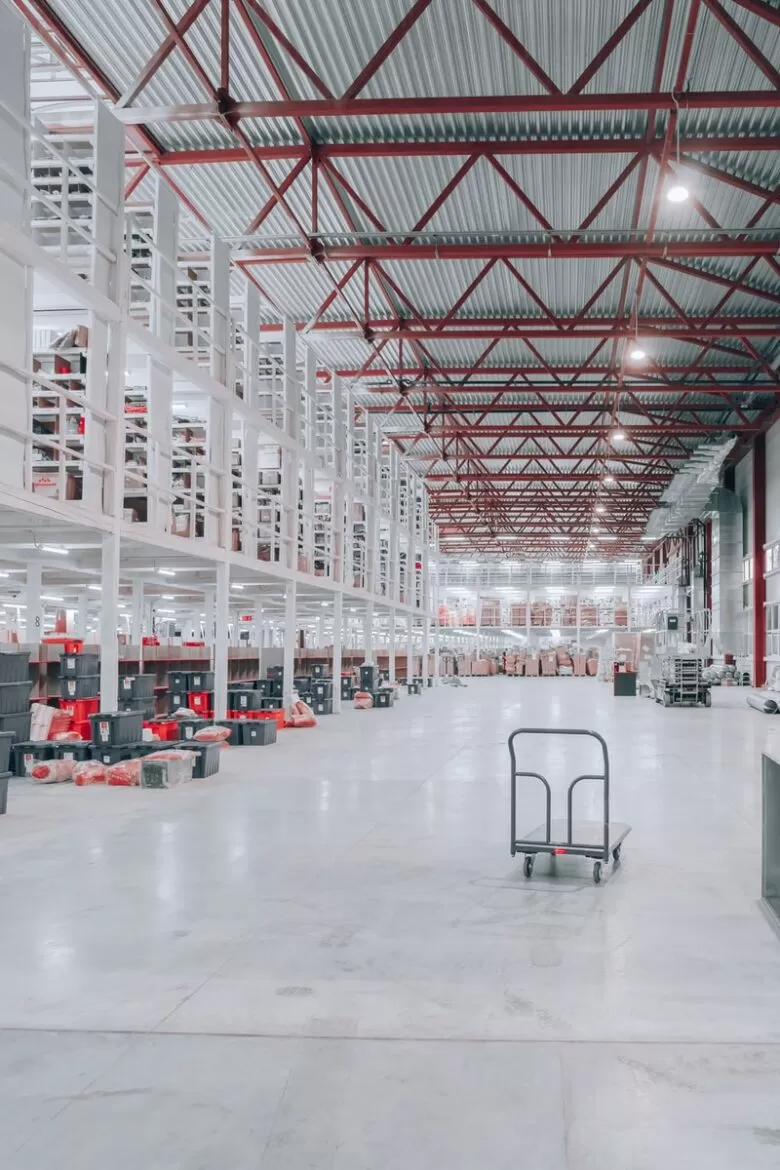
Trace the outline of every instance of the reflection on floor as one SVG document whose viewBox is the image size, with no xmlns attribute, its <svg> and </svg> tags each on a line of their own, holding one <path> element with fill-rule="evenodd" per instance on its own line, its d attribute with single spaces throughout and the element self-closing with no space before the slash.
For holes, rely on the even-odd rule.
<svg viewBox="0 0 780 1170">
<path fill-rule="evenodd" d="M 499 1170 L 522 1163 L 557 1170 L 776 1168 L 780 1165 L 780 942 L 760 912 L 760 752 L 768 742 L 780 746 L 780 722 L 748 709 L 740 692 L 716 691 L 712 710 L 666 710 L 645 699 L 617 699 L 597 680 L 496 678 L 404 698 L 394 709 L 326 717 L 315 731 L 285 732 L 276 748 L 228 750 L 219 776 L 169 793 L 11 785 L 8 816 L 0 818 L 0 1165 L 11 1169 L 185 1168 L 376 1170 Z M 596 889 L 588 862 L 562 857 L 555 870 L 541 857 L 529 882 L 509 852 L 508 732 L 519 725 L 589 726 L 605 734 L 613 757 L 613 818 L 633 824 L 621 865 Z M 525 759 L 561 790 L 567 778 L 595 763 L 561 739 L 532 744 Z M 530 787 L 517 818 L 534 827 L 543 817 Z M 593 786 L 582 793 L 579 815 L 598 815 L 598 794 Z"/>
</svg>

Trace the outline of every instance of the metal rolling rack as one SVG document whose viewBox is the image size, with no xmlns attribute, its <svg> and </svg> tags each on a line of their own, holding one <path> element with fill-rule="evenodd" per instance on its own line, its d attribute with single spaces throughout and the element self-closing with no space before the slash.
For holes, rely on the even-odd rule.
<svg viewBox="0 0 780 1170">
<path fill-rule="evenodd" d="M 676 615 L 659 614 L 659 623 L 656 633 L 656 652 L 651 671 L 651 697 L 665 706 L 712 706 L 711 685 L 704 675 L 704 662 L 711 654 L 707 649 L 709 634 L 709 615 L 697 615 L 701 620 L 694 624 L 693 635 L 695 640 L 691 643 L 681 642 L 678 627 L 679 622 Z M 679 653 L 684 646 L 688 652 Z"/>
<path fill-rule="evenodd" d="M 594 859 L 593 878 L 595 884 L 601 883 L 603 866 L 608 864 L 611 856 L 615 865 L 619 862 L 623 841 L 630 831 L 630 825 L 610 821 L 610 770 L 608 748 L 601 734 L 586 729 L 542 728 L 518 728 L 509 737 L 508 742 L 511 764 L 511 855 L 521 852 L 525 854 L 523 868 L 526 879 L 532 876 L 536 854 L 540 853 L 554 856 L 567 855 L 583 856 Z M 514 742 L 517 737 L 522 735 L 546 736 L 557 735 L 593 737 L 600 744 L 603 760 L 603 772 L 577 775 L 569 784 L 567 792 L 567 819 L 552 820 L 552 795 L 549 781 L 538 772 L 518 770 Z M 518 839 L 516 824 L 517 800 L 517 778 L 528 777 L 540 780 L 545 789 L 546 803 L 545 823 Z M 573 797 L 575 788 L 582 780 L 598 780 L 603 782 L 603 816 L 601 821 L 573 821 Z"/>
</svg>

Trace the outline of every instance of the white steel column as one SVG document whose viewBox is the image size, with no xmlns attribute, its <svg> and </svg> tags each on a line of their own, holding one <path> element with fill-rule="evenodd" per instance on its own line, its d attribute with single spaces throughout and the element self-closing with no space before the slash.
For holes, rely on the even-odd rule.
<svg viewBox="0 0 780 1170">
<path fill-rule="evenodd" d="M 40 564 L 28 564 L 26 574 L 26 642 L 40 642 L 43 632 L 43 604 L 41 600 L 42 584 L 42 572 Z"/>
<path fill-rule="evenodd" d="M 113 533 L 102 536 L 101 567 L 101 583 L 100 644 L 100 696 L 102 712 L 115 712 L 118 706 L 118 637 L 117 632 L 118 610 L 120 547 L 119 537 Z"/>
<path fill-rule="evenodd" d="M 289 713 L 292 703 L 292 697 L 294 686 L 294 668 L 297 632 L 297 589 L 294 581 L 285 586 L 285 609 L 283 651 L 283 694 L 282 699 L 285 712 Z"/>
<path fill-rule="evenodd" d="M 333 683 L 333 713 L 341 713 L 341 682 L 342 660 L 343 616 L 343 595 L 340 591 L 334 594 L 333 605 L 333 637 L 332 641 L 333 649 L 332 673 Z"/>
<path fill-rule="evenodd" d="M 396 675 L 395 655 L 396 639 L 396 611 L 392 607 L 389 612 L 389 636 L 388 659 L 388 677 L 391 684 L 395 683 Z"/>
<path fill-rule="evenodd" d="M 407 684 L 413 681 L 414 676 L 413 659 L 413 616 L 410 612 L 407 617 L 407 653 L 406 651 L 407 663 L 406 678 Z"/>
<path fill-rule="evenodd" d="M 217 563 L 216 570 L 215 616 L 215 627 L 213 661 L 214 665 L 214 714 L 217 719 L 225 718 L 227 709 L 228 651 L 229 597 L 229 563 L 225 561 Z"/>
<path fill-rule="evenodd" d="M 131 641 L 138 644 L 140 649 L 142 644 L 143 632 L 144 582 L 140 579 L 135 579 L 132 583 L 131 614 Z"/>
<path fill-rule="evenodd" d="M 434 622 L 434 685 L 438 687 L 440 679 L 440 627 L 438 614 Z"/>
<path fill-rule="evenodd" d="M 213 589 L 209 589 L 204 592 L 204 617 L 205 641 L 207 646 L 213 647 L 215 638 L 215 594 Z"/>
<path fill-rule="evenodd" d="M 298 520 L 299 464 L 297 452 L 283 449 L 281 459 L 281 472 L 282 520 L 281 525 L 282 561 L 289 569 L 298 569 Z M 300 388 L 297 375 L 297 340 L 295 323 L 286 317 L 283 323 L 282 342 L 284 374 L 285 431 L 297 444 L 300 440 Z"/>
<path fill-rule="evenodd" d="M 5 366 L 0 372 L 0 399 L 3 423 L 22 434 L 30 429 L 28 417 L 30 407 L 29 392 L 25 381 L 10 372 L 13 367 L 23 371 L 31 368 L 31 282 L 24 267 L 4 254 L 0 254 L 0 352 Z M 24 186 L 30 179 L 29 134 L 9 116 L 4 115 L 0 121 L 0 155 L 4 169 L 0 176 L 0 220 L 21 232 L 28 229 L 28 198 Z M 29 119 L 29 81 L 30 65 L 28 32 L 20 17 L 6 6 L 0 5 L 0 101 L 21 119 Z M 0 432 L 0 483 L 21 489 L 24 483 L 26 442 L 24 438 Z"/>
<path fill-rule="evenodd" d="M 422 662 L 421 676 L 423 681 L 423 686 L 427 687 L 429 672 L 429 665 L 428 660 L 429 656 L 430 634 L 430 620 L 426 615 L 423 619 Z"/>
<path fill-rule="evenodd" d="M 475 617 L 475 628 L 476 632 L 475 647 L 475 657 L 478 662 L 481 658 L 481 635 L 480 631 L 481 617 L 481 593 L 478 586 L 476 592 Z"/>
<path fill-rule="evenodd" d="M 77 602 L 75 618 L 75 632 L 79 638 L 85 638 L 87 633 L 87 612 L 89 596 L 86 592 L 82 592 L 77 595 Z"/>
<path fill-rule="evenodd" d="M 364 617 L 364 662 L 367 664 L 373 664 L 375 659 L 374 648 L 374 606 L 372 602 L 367 602 Z"/>
<path fill-rule="evenodd" d="M 150 444 L 148 506 L 150 524 L 162 531 L 170 531 L 172 524 L 172 459 L 171 455 L 173 372 L 153 357 L 148 357 L 147 364 L 148 427 Z M 175 341 L 176 278 L 178 250 L 179 204 L 175 194 L 159 174 L 156 182 L 153 233 L 155 246 L 152 256 L 152 283 L 157 295 L 152 298 L 150 309 L 150 328 L 166 345 L 173 346 Z"/>
</svg>

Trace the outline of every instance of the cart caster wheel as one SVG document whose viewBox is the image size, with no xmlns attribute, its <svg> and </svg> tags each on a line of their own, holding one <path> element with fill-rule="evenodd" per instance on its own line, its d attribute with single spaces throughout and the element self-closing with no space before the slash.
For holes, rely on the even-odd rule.
<svg viewBox="0 0 780 1170">
<path fill-rule="evenodd" d="M 602 868 L 602 863 L 599 861 L 595 861 L 593 868 L 593 880 L 595 884 L 601 884 Z"/>
<path fill-rule="evenodd" d="M 621 852 L 621 846 L 617 846 L 612 852 L 612 856 L 614 864 L 618 864 L 620 860 Z"/>
<path fill-rule="evenodd" d="M 534 866 L 534 857 L 531 855 L 526 855 L 524 859 L 523 868 L 524 876 L 529 879 L 532 875 Z"/>
<path fill-rule="evenodd" d="M 705 707 L 711 707 L 712 703 L 712 697 L 710 691 L 706 691 L 704 695 L 704 703 Z"/>
<path fill-rule="evenodd" d="M 664 707 L 671 707 L 671 698 L 668 693 L 664 693 L 662 700 Z"/>
</svg>

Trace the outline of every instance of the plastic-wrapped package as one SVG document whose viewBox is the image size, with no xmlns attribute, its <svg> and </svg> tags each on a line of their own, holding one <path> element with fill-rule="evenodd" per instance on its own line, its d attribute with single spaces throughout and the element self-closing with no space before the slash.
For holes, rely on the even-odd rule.
<svg viewBox="0 0 780 1170">
<path fill-rule="evenodd" d="M 138 758 L 120 762 L 111 766 L 106 769 L 106 781 L 109 786 L 138 786 L 140 782 L 140 776 L 142 760 Z"/>
<path fill-rule="evenodd" d="M 161 749 L 161 750 L 150 753 L 144 758 L 154 760 L 189 760 L 193 755 L 192 751 L 173 749 Z"/>
<path fill-rule="evenodd" d="M 68 782 L 73 780 L 74 760 L 57 760 L 39 761 L 32 769 L 30 774 L 32 779 L 39 783 L 55 783 Z"/>
<path fill-rule="evenodd" d="M 73 780 L 77 786 L 84 786 L 97 783 L 106 783 L 106 768 L 100 761 L 84 761 L 73 764 Z"/>
<path fill-rule="evenodd" d="M 215 725 L 197 730 L 192 738 L 198 742 L 222 742 L 228 739 L 231 734 L 230 728 L 222 726 Z"/>
<path fill-rule="evenodd" d="M 373 706 L 373 698 L 370 692 L 359 691 L 355 693 L 354 700 L 354 707 L 357 709 L 371 709 Z"/>
<path fill-rule="evenodd" d="M 290 723 L 292 727 L 299 728 L 313 727 L 317 725 L 317 721 L 312 710 L 306 703 L 301 700 L 297 700 L 292 705 Z"/>
<path fill-rule="evenodd" d="M 83 737 L 80 733 L 73 731 L 63 731 L 65 732 L 60 732 L 51 737 L 52 741 L 77 742 L 79 741 L 84 742 Z"/>
<path fill-rule="evenodd" d="M 43 741 L 48 739 L 50 730 L 55 717 L 59 713 L 56 709 L 45 704 L 33 703 L 31 707 L 31 726 L 30 739 L 34 741 Z"/>
</svg>

